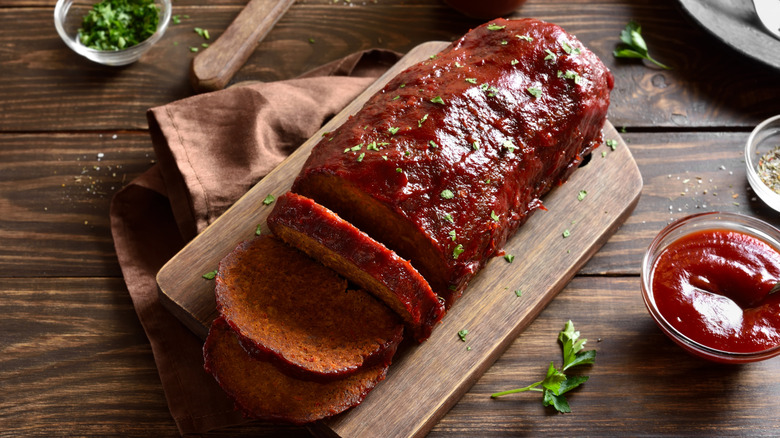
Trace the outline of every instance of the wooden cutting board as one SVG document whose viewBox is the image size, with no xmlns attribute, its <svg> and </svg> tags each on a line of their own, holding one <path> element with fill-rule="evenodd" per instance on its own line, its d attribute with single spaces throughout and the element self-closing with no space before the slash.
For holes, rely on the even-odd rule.
<svg viewBox="0 0 780 438">
<path fill-rule="evenodd" d="M 594 152 L 590 161 L 575 172 L 568 182 L 550 192 L 543 200 L 546 210 L 538 210 L 506 245 L 506 253 L 516 255 L 513 264 L 500 257 L 494 258 L 474 280 L 426 342 L 399 349 L 386 379 L 374 389 L 360 406 L 316 425 L 314 431 L 329 436 L 352 437 L 424 436 L 477 380 L 630 215 L 640 196 L 642 179 L 631 153 L 612 125 L 608 123 L 604 129 L 605 139 L 616 140 L 614 150 L 603 145 Z M 446 47 L 445 42 L 429 42 L 416 47 L 278 167 L 256 185 L 210 226 L 194 239 L 161 269 L 157 277 L 163 304 L 197 334 L 205 339 L 210 322 L 216 317 L 213 281 L 205 280 L 201 275 L 217 268 L 219 261 L 240 242 L 253 237 L 258 223 L 267 232 L 265 221 L 273 205 L 264 205 L 262 201 L 269 194 L 279 196 L 288 190 L 312 148 L 324 132 L 332 131 L 396 74 Z M 457 334 L 462 329 L 469 330 L 464 343 Z M 581 201 L 577 199 L 581 190 L 588 193 Z"/>
</svg>

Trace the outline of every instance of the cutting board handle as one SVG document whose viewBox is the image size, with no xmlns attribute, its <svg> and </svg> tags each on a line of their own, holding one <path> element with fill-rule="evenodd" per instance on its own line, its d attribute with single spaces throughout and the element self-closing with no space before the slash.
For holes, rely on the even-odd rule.
<svg viewBox="0 0 780 438">
<path fill-rule="evenodd" d="M 196 92 L 212 91 L 222 89 L 228 84 L 234 75 L 244 64 L 260 42 L 296 0 L 250 0 L 244 8 L 219 38 L 205 50 L 197 55 L 193 60 L 191 70 L 191 83 Z"/>
</svg>

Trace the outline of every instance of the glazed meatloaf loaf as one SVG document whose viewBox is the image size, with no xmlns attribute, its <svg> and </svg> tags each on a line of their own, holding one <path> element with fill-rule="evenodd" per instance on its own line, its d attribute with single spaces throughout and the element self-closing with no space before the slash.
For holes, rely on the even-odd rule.
<svg viewBox="0 0 780 438">
<path fill-rule="evenodd" d="M 247 355 L 235 333 L 223 318 L 218 318 L 213 322 L 204 346 L 205 367 L 246 416 L 253 418 L 302 424 L 311 422 L 337 414 L 360 403 L 374 386 L 386 377 L 387 367 L 386 363 L 363 367 L 356 373 L 338 380 L 323 382 L 316 382 L 301 380 L 280 372 L 273 363 Z"/>
<path fill-rule="evenodd" d="M 340 379 L 375 364 L 388 365 L 402 339 L 403 327 L 397 315 L 370 294 L 361 290 L 349 290 L 346 280 L 305 254 L 269 234 L 243 242 L 221 261 L 216 279 L 216 298 L 218 312 L 235 333 L 246 352 L 258 359 L 275 364 L 280 371 L 299 379 L 321 381 Z"/>
<path fill-rule="evenodd" d="M 289 192 L 277 199 L 274 207 L 266 222 L 272 232 L 289 244 L 303 251 L 370 292 L 401 316 L 415 339 L 420 342 L 428 338 L 434 326 L 444 314 L 444 306 L 427 283 L 411 264 L 332 212 L 308 198 Z"/>
<path fill-rule="evenodd" d="M 428 281 L 436 294 L 446 297 L 448 307 L 479 270 L 541 203 L 540 197 L 567 178 L 587 154 L 602 141 L 601 130 L 606 117 L 613 77 L 600 60 L 574 37 L 558 26 L 533 19 L 508 20 L 498 19 L 474 29 L 439 54 L 400 73 L 338 129 L 325 135 L 312 151 L 291 190 L 317 201 L 409 260 Z"/>
</svg>

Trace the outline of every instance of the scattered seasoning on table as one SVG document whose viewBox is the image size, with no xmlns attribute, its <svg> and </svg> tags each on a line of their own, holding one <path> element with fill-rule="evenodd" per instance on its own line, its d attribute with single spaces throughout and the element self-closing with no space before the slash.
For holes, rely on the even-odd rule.
<svg viewBox="0 0 780 438">
<path fill-rule="evenodd" d="M 463 329 L 458 331 L 458 335 L 461 341 L 466 342 L 466 335 L 470 332 L 466 329 Z"/>
<path fill-rule="evenodd" d="M 517 297 L 521 297 L 522 295 L 522 290 L 520 289 L 515 290 L 514 292 Z"/>
<path fill-rule="evenodd" d="M 258 224 L 256 227 L 255 231 L 255 235 L 260 236 L 262 232 L 261 225 L 263 224 Z"/>
<path fill-rule="evenodd" d="M 218 270 L 213 270 L 202 275 L 202 278 L 209 280 L 213 280 L 216 276 L 218 272 Z"/>
<path fill-rule="evenodd" d="M 263 199 L 265 200 L 262 201 L 264 205 L 269 205 L 274 202 L 275 198 L 273 195 L 269 194 Z"/>
<path fill-rule="evenodd" d="M 512 263 L 515 258 L 515 256 L 511 254 L 506 254 L 505 256 L 504 254 L 504 258 L 508 263 Z"/>
<path fill-rule="evenodd" d="M 757 171 L 759 177 L 773 192 L 780 194 L 780 146 L 779 145 L 761 157 L 758 162 Z"/>
<path fill-rule="evenodd" d="M 144 41 L 156 32 L 159 21 L 159 9 L 152 0 L 103 0 L 95 5 L 84 17 L 78 33 L 79 41 L 85 46 L 96 50 L 107 51 L 122 50 L 136 45 Z"/>
</svg>

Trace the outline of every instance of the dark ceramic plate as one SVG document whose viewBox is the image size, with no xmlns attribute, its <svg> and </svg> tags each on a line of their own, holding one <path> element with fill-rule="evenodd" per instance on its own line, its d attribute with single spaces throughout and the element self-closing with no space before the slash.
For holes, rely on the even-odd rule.
<svg viewBox="0 0 780 438">
<path fill-rule="evenodd" d="M 724 43 L 744 54 L 777 69 L 780 69 L 780 41 L 766 32 L 756 14 L 751 0 L 678 0 L 682 7 L 693 19 Z"/>
</svg>

